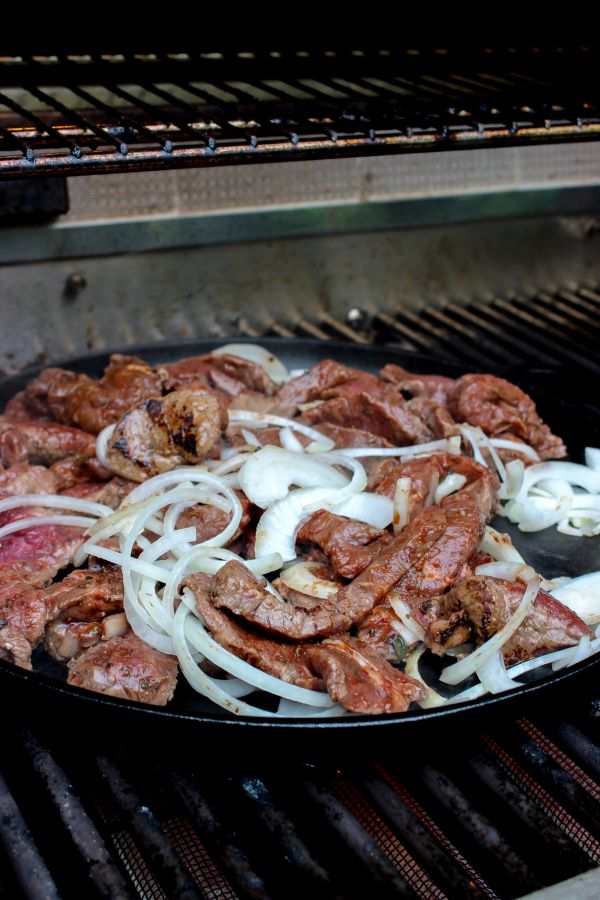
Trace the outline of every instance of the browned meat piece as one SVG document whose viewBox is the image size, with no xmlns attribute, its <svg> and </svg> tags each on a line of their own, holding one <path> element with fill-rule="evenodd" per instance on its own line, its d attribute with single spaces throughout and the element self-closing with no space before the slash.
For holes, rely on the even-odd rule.
<svg viewBox="0 0 600 900">
<path fill-rule="evenodd" d="M 56 369 L 47 369 L 27 385 L 25 389 L 9 400 L 4 411 L 7 418 L 16 421 L 23 420 L 52 421 L 54 416 L 48 405 L 48 390 L 54 373 L 64 371 Z"/>
<path fill-rule="evenodd" d="M 111 478 L 113 473 L 107 469 L 94 457 L 89 457 L 77 455 L 67 457 L 51 465 L 51 470 L 57 480 L 57 490 L 61 492 L 83 483 L 106 481 Z"/>
<path fill-rule="evenodd" d="M 110 468 L 122 476 L 139 482 L 180 465 L 199 462 L 206 459 L 212 448 L 220 439 L 222 430 L 227 426 L 227 415 L 219 401 L 213 393 L 203 390 L 179 390 L 162 397 L 148 399 L 129 410 L 117 424 L 108 445 L 107 458 Z"/>
<path fill-rule="evenodd" d="M 42 466 L 33 466 L 23 463 L 18 463 L 5 470 L 0 472 L 0 499 L 16 495 L 40 493 L 55 494 L 58 489 L 57 478 L 52 472 Z"/>
<path fill-rule="evenodd" d="M 219 355 L 207 354 L 202 356 L 187 358 L 171 364 L 166 364 L 158 370 L 165 376 L 165 386 L 168 391 L 204 386 L 215 389 L 232 398 L 247 392 L 253 392 L 270 397 L 276 393 L 277 387 L 261 366 L 249 360 L 230 355 Z"/>
<path fill-rule="evenodd" d="M 593 632 L 576 614 L 544 591 L 540 591 L 531 610 L 513 636 L 503 647 L 503 656 L 506 664 L 510 665 L 559 648 L 574 645 L 584 636 L 593 637 Z M 472 576 L 458 580 L 444 600 L 444 610 L 451 613 L 455 607 L 464 612 L 473 628 L 478 643 L 483 643 L 504 626 L 519 604 L 525 588 L 523 584 L 484 576 Z M 432 639 L 440 636 L 434 633 Z"/>
<path fill-rule="evenodd" d="M 366 568 L 381 549 L 391 541 L 391 535 L 387 532 L 367 524 L 334 514 L 326 510 L 319 510 L 302 525 L 297 535 L 298 543 L 315 544 L 320 547 L 329 560 L 335 572 L 344 578 L 353 578 Z"/>
<path fill-rule="evenodd" d="M 39 409 L 43 404 L 58 422 L 75 426 L 93 434 L 99 433 L 103 428 L 119 419 L 128 409 L 147 398 L 162 394 L 162 380 L 159 374 L 137 357 L 129 357 L 116 354 L 111 357 L 103 377 L 96 381 L 85 375 L 55 368 L 46 370 L 26 388 L 27 397 L 33 397 Z"/>
<path fill-rule="evenodd" d="M 315 365 L 302 375 L 285 383 L 279 390 L 277 396 L 277 408 L 284 414 L 293 414 L 299 405 L 321 398 L 323 392 L 355 378 L 363 378 L 365 373 L 343 365 L 332 360 L 326 359 Z"/>
<path fill-rule="evenodd" d="M 48 612 L 48 623 L 45 636 L 45 648 L 52 657 L 60 661 L 71 659 L 84 649 L 117 634 L 123 634 L 129 629 L 123 613 L 123 583 L 120 571 L 108 570 L 100 571 L 76 570 L 60 582 L 54 584 L 44 593 Z"/>
<path fill-rule="evenodd" d="M 79 454 L 92 457 L 95 453 L 95 440 L 93 436 L 81 430 L 50 422 L 11 421 L 4 416 L 0 416 L 0 461 L 7 466 L 24 462 L 49 465 L 73 454 Z"/>
<path fill-rule="evenodd" d="M 304 411 L 304 418 L 318 428 L 321 423 L 326 422 L 371 432 L 389 441 L 394 445 L 415 444 L 430 441 L 434 436 L 428 427 L 415 415 L 409 410 L 403 398 L 392 390 L 387 397 L 377 396 L 371 393 L 354 392 L 333 398 L 315 407 Z"/>
<path fill-rule="evenodd" d="M 445 514 L 440 508 L 434 508 L 421 513 L 381 550 L 363 572 L 331 598 L 309 609 L 289 604 L 270 593 L 241 562 L 232 561 L 223 566 L 213 578 L 210 592 L 211 600 L 216 607 L 222 607 L 269 631 L 292 640 L 302 640 L 341 632 L 362 621 L 371 610 L 418 560 L 443 532 L 445 525 Z"/>
<path fill-rule="evenodd" d="M 131 632 L 123 637 L 114 637 L 86 650 L 69 662 L 68 684 L 112 696 L 157 705 L 164 705 L 172 699 L 177 681 L 177 660 L 155 650 Z"/>
<path fill-rule="evenodd" d="M 479 426 L 487 434 L 493 436 L 502 436 L 507 432 L 533 446 L 543 459 L 563 458 L 566 454 L 566 449 L 561 439 L 554 435 L 539 417 L 533 400 L 519 388 L 507 381 L 488 374 L 470 374 L 459 378 L 449 396 L 449 409 L 457 421 L 465 421 L 475 426 Z"/>
<path fill-rule="evenodd" d="M 184 510 L 180 515 L 175 526 L 179 529 L 190 527 L 196 527 L 196 539 L 194 543 L 201 543 L 214 537 L 225 529 L 231 518 L 231 514 L 212 506 L 199 504 Z M 242 506 L 242 516 L 238 528 L 228 543 L 236 540 L 249 524 L 251 516 L 250 512 L 251 504 L 241 492 L 236 492 Z"/>
<path fill-rule="evenodd" d="M 394 364 L 387 364 L 380 372 L 381 378 L 397 386 L 401 391 L 405 391 L 416 398 L 425 398 L 442 405 L 446 405 L 449 393 L 455 385 L 455 380 L 445 376 L 412 374 Z"/>
<path fill-rule="evenodd" d="M 117 509 L 123 500 L 136 486 L 136 482 L 117 476 L 113 476 L 110 480 L 103 482 L 91 482 L 78 484 L 62 492 L 65 496 L 70 496 L 88 500 L 106 505 L 113 509 Z"/>
<path fill-rule="evenodd" d="M 396 713 L 405 711 L 413 701 L 418 700 L 424 696 L 424 689 L 420 683 L 400 672 L 360 640 L 350 637 L 343 639 L 331 639 L 309 647 L 308 652 L 313 667 L 324 679 L 328 691 L 333 700 L 352 712 L 368 714 Z"/>
<path fill-rule="evenodd" d="M 357 637 L 381 656 L 391 662 L 399 662 L 403 659 L 406 645 L 397 628 L 398 618 L 386 598 L 383 604 L 375 607 L 360 625 L 357 631 Z"/>
<path fill-rule="evenodd" d="M 457 424 L 454 420 L 446 407 L 425 397 L 416 397 L 407 401 L 406 406 L 411 413 L 418 417 L 434 436 L 439 439 L 450 437 L 458 433 L 458 428 Z"/>
<path fill-rule="evenodd" d="M 0 658 L 6 659 L 23 668 L 31 669 L 31 651 L 41 642 L 47 618 L 47 612 L 42 591 L 21 580 L 13 580 L 0 583 Z"/>
<path fill-rule="evenodd" d="M 336 448 L 365 447 L 380 447 L 384 448 L 393 446 L 389 441 L 377 434 L 351 427 L 348 427 L 327 422 L 320 422 L 318 429 L 320 432 L 334 441 Z"/>
<path fill-rule="evenodd" d="M 228 614 L 214 607 L 209 598 L 210 576 L 199 574 L 188 577 L 182 584 L 191 589 L 196 599 L 196 607 L 207 629 L 224 648 L 245 661 L 261 670 L 290 683 L 312 690 L 324 690 L 323 681 L 311 670 L 305 644 L 294 644 L 274 640 L 254 633 L 237 622 Z"/>
</svg>

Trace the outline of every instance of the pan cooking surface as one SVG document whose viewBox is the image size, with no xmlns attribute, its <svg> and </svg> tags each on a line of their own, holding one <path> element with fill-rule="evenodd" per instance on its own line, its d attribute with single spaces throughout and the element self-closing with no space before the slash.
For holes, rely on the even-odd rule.
<svg viewBox="0 0 600 900">
<path fill-rule="evenodd" d="M 101 707 L 119 711 L 130 719 L 132 712 L 141 721 L 149 717 L 183 721 L 229 731 L 233 726 L 257 729 L 340 731 L 368 727 L 380 729 L 457 717 L 528 703 L 546 702 L 553 689 L 565 688 L 565 683 L 591 677 L 591 669 L 598 666 L 600 658 L 588 659 L 574 667 L 539 679 L 511 692 L 453 706 L 427 710 L 416 709 L 390 716 L 358 716 L 337 720 L 298 720 L 246 719 L 232 716 L 193 691 L 181 676 L 174 700 L 164 708 L 152 707 L 85 691 L 66 684 L 66 667 L 55 663 L 38 647 L 33 656 L 34 671 L 28 672 L 0 660 L 0 681 L 4 693 L 31 702 L 62 704 L 84 713 L 95 710 L 97 720 Z M 571 460 L 582 461 L 584 446 L 600 446 L 600 419 L 595 408 L 587 402 L 576 372 L 506 369 L 492 372 L 510 379 L 532 395 L 543 419 L 565 440 Z M 456 377 L 467 371 L 463 367 L 390 348 L 357 346 L 345 343 L 270 339 L 262 339 L 260 343 L 270 348 L 291 369 L 306 368 L 327 357 L 374 373 L 387 363 L 394 362 L 416 372 L 443 374 Z M 579 538 L 561 535 L 552 528 L 533 534 L 523 534 L 505 519 L 499 518 L 491 523 L 500 530 L 508 532 L 528 563 L 546 577 L 581 575 L 600 568 L 600 538 Z M 196 341 L 140 347 L 136 352 L 151 364 L 171 362 L 184 357 L 208 352 L 225 341 Z M 108 354 L 96 355 L 66 361 L 65 366 L 98 377 L 106 366 Z M 36 374 L 38 369 L 0 380 L 0 402 L 2 406 Z"/>
</svg>

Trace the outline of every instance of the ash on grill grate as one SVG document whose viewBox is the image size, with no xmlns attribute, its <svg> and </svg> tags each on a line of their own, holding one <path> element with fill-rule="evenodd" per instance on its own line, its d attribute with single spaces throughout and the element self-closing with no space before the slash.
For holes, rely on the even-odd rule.
<svg viewBox="0 0 600 900">
<path fill-rule="evenodd" d="M 74 174 L 339 156 L 595 139 L 600 133 L 600 105 L 593 70 L 594 48 L 488 48 L 482 51 L 447 48 L 444 52 L 427 50 L 316 49 L 239 52 L 190 52 L 178 45 L 176 53 L 109 53 L 0 57 L 0 170 L 6 177 L 52 173 Z"/>
</svg>

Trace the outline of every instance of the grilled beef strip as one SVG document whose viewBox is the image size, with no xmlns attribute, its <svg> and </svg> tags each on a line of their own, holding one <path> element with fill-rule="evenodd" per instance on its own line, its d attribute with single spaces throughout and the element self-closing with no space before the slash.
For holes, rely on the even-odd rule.
<svg viewBox="0 0 600 900">
<path fill-rule="evenodd" d="M 83 483 L 107 481 L 113 477 L 113 473 L 102 465 L 95 456 L 89 457 L 81 455 L 72 455 L 53 463 L 50 468 L 52 472 L 56 477 L 58 485 L 57 489 L 60 493 Z"/>
<path fill-rule="evenodd" d="M 211 392 L 201 389 L 193 390 L 184 389 L 159 397 L 148 399 L 130 409 L 117 424 L 108 444 L 107 459 L 112 470 L 125 477 L 138 482 L 181 465 L 196 463 L 206 459 L 221 437 L 222 432 L 227 424 L 227 414 L 219 399 Z"/>
<path fill-rule="evenodd" d="M 312 666 L 324 680 L 328 692 L 333 700 L 351 712 L 367 714 L 380 714 L 402 712 L 406 710 L 410 703 L 423 697 L 424 689 L 420 683 L 397 670 L 372 649 L 357 638 L 346 637 L 328 639 L 319 644 L 309 645 L 307 652 Z"/>
<path fill-rule="evenodd" d="M 55 494 L 59 488 L 57 478 L 53 472 L 42 466 L 34 466 L 23 463 L 18 463 L 0 472 L 0 499 L 23 494 L 32 494 L 36 493 Z"/>
<path fill-rule="evenodd" d="M 307 653 L 307 645 L 290 643 L 272 639 L 256 633 L 242 625 L 226 612 L 215 607 L 209 600 L 211 577 L 200 573 L 187 577 L 181 587 L 189 587 L 195 596 L 196 608 L 208 630 L 220 645 L 243 660 L 265 672 L 292 684 L 313 690 L 324 690 L 323 682 L 312 669 Z"/>
<path fill-rule="evenodd" d="M 236 397 L 247 392 L 254 393 L 270 397 L 276 393 L 277 387 L 261 366 L 249 360 L 226 354 L 206 354 L 201 356 L 186 358 L 159 368 L 159 373 L 164 377 L 166 390 L 170 391 L 203 386 L 214 389 L 230 397 Z"/>
<path fill-rule="evenodd" d="M 270 593 L 241 562 L 231 561 L 225 564 L 213 578 L 210 594 L 212 603 L 219 608 L 223 607 L 271 633 L 278 634 L 291 640 L 302 640 L 339 633 L 362 621 L 374 607 L 442 534 L 445 526 L 445 515 L 441 509 L 434 508 L 421 513 L 397 536 L 379 552 L 363 572 L 331 598 L 310 609 L 295 607 Z"/>
<path fill-rule="evenodd" d="M 19 578 L 0 582 L 0 658 L 7 659 L 22 668 L 31 669 L 31 652 L 41 641 L 47 619 L 47 610 L 42 591 Z"/>
<path fill-rule="evenodd" d="M 0 415 L 0 462 L 4 465 L 9 466 L 19 463 L 25 463 L 49 465 L 74 454 L 79 454 L 85 457 L 93 457 L 95 453 L 95 440 L 93 436 L 79 429 L 50 422 L 14 421 Z"/>
<path fill-rule="evenodd" d="M 460 615 L 472 629 L 478 644 L 485 642 L 504 626 L 519 604 L 525 589 L 524 584 L 485 576 L 472 575 L 457 580 L 450 591 L 442 599 L 442 614 L 427 631 L 427 643 L 434 652 L 443 653 L 452 643 L 446 634 Z M 575 613 L 544 591 L 540 590 L 529 613 L 515 633 L 502 647 L 505 664 L 510 665 L 564 647 L 573 646 L 584 636 L 593 637 L 593 632 Z"/>
<path fill-rule="evenodd" d="M 302 525 L 297 535 L 297 542 L 301 544 L 316 544 L 328 558 L 335 573 L 346 578 L 353 578 L 364 570 L 382 548 L 389 544 L 392 539 L 390 533 L 367 524 L 334 514 L 326 510 L 319 510 Z"/>
<path fill-rule="evenodd" d="M 443 406 L 447 405 L 449 394 L 455 384 L 455 380 L 446 376 L 412 374 L 394 364 L 387 364 L 380 372 L 380 377 L 384 380 L 396 385 L 400 391 L 410 394 L 414 398 L 425 398 Z"/>
<path fill-rule="evenodd" d="M 132 631 L 123 636 L 113 637 L 85 650 L 68 663 L 68 684 L 107 695 L 155 705 L 164 705 L 172 699 L 176 685 L 178 664 L 176 658 L 160 653 L 137 637 Z"/>
</svg>

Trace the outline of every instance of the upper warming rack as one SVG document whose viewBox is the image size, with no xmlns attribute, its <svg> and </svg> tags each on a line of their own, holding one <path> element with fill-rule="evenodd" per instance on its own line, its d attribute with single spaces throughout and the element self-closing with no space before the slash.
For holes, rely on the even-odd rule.
<svg viewBox="0 0 600 900">
<path fill-rule="evenodd" d="M 476 50 L 339 50 L 78 54 L 20 56 L 0 53 L 0 177 L 58 174 L 78 174 L 432 150 L 598 139 L 600 135 L 600 103 L 591 47 L 567 49 L 511 48 Z"/>
</svg>

